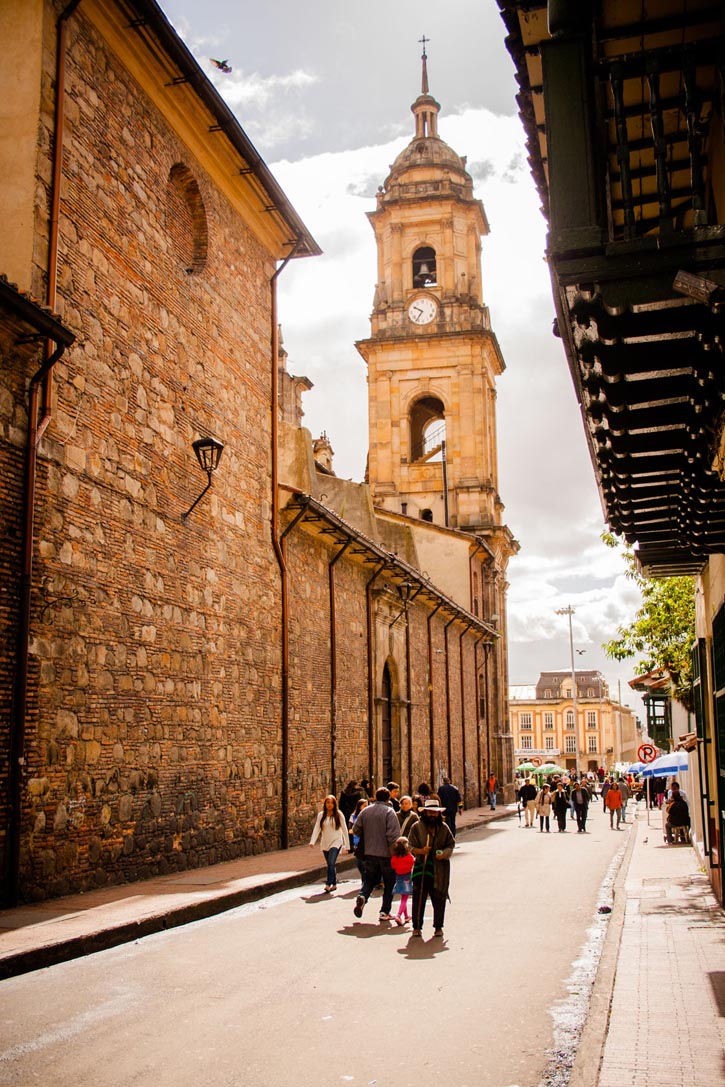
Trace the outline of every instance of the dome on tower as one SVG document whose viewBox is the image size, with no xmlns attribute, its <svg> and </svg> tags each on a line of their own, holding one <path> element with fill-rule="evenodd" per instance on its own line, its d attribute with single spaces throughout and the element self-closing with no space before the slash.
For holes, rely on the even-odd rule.
<svg viewBox="0 0 725 1087">
<path fill-rule="evenodd" d="M 465 162 L 447 143 L 437 136 L 427 136 L 420 138 L 416 136 L 396 158 L 391 167 L 388 180 L 400 180 L 399 175 L 410 169 L 418 167 L 434 167 L 453 170 L 460 173 L 465 173 Z"/>
<path fill-rule="evenodd" d="M 466 191 L 472 190 L 472 180 L 466 169 L 466 160 L 460 156 L 439 136 L 437 122 L 441 106 L 429 92 L 427 68 L 427 57 L 424 49 L 422 57 L 422 82 L 421 93 L 412 104 L 411 110 L 415 118 L 415 134 L 410 142 L 396 158 L 379 193 L 379 203 L 389 197 L 404 195 L 421 195 L 421 184 L 428 188 L 437 181 L 450 184 L 456 189 L 462 185 Z"/>
</svg>

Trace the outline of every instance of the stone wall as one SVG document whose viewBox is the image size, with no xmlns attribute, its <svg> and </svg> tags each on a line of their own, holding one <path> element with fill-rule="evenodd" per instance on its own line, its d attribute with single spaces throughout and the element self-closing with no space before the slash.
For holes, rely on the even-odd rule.
<svg viewBox="0 0 725 1087">
<path fill-rule="evenodd" d="M 270 254 L 262 247 L 81 14 L 72 20 L 67 60 L 66 128 L 60 227 L 58 310 L 79 341 L 54 369 L 55 409 L 40 448 L 31 654 L 33 666 L 21 878 L 24 895 L 35 897 L 207 863 L 279 844 L 280 666 L 279 574 L 270 543 Z M 213 488 L 185 524 L 180 518 L 207 482 L 195 461 L 190 442 L 210 432 L 226 444 Z M 42 149 L 49 147 L 52 97 L 45 88 Z M 47 159 L 40 157 L 39 184 L 48 182 Z M 53 79 L 53 56 L 47 51 L 45 80 Z M 75 601 L 45 608 L 49 598 Z"/>
</svg>

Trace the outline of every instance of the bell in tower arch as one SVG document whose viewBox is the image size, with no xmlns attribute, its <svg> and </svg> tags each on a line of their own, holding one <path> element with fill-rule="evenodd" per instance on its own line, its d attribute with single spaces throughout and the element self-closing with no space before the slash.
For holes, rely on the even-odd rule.
<svg viewBox="0 0 725 1087">
<path fill-rule="evenodd" d="M 413 255 L 412 263 L 413 281 L 413 287 L 429 287 L 437 284 L 436 260 L 436 253 L 432 247 L 426 246 L 417 249 Z"/>
</svg>

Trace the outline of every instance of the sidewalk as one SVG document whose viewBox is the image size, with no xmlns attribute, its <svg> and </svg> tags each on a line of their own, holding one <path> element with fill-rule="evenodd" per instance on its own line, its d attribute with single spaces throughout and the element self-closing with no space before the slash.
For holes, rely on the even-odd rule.
<svg viewBox="0 0 725 1087">
<path fill-rule="evenodd" d="M 136 883 L 101 889 L 0 912 L 0 980 L 132 941 L 147 935 L 217 914 L 274 893 L 318 879 L 324 880 L 326 870 L 320 849 L 303 845 L 284 850 L 246 857 L 212 866 L 189 870 Z M 461 830 L 517 814 L 515 809 L 502 806 L 492 813 L 488 808 L 470 809 L 459 816 L 457 826 Z M 342 855 L 337 868 L 343 870 L 355 867 L 353 855 Z"/>
<path fill-rule="evenodd" d="M 626 856 L 615 886 L 614 906 L 588 1016 L 569 1087 L 630 1087 L 656 1084 L 660 1087 L 715 1087 L 725 1083 L 725 919 L 692 846 L 666 846 L 663 841 L 660 813 L 653 811 L 649 828 L 646 809 L 640 804 Z"/>
</svg>

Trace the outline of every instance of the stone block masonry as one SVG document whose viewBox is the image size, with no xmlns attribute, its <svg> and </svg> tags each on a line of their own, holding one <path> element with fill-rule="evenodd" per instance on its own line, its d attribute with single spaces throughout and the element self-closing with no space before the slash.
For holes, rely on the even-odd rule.
<svg viewBox="0 0 725 1087">
<path fill-rule="evenodd" d="M 32 628 L 31 720 L 28 725 L 21 878 L 24 897 L 36 898 L 203 864 L 279 846 L 280 662 L 279 575 L 270 543 L 269 277 L 274 261 L 80 12 L 73 20 L 67 59 L 67 105 L 59 245 L 59 308 L 79 343 L 55 369 L 56 408 L 40 447 Z M 186 524 L 180 518 L 206 483 L 190 449 L 194 438 L 211 433 L 226 444 L 213 488 Z M 52 95 L 46 94 L 45 136 L 39 149 L 38 185 L 46 184 Z"/>
</svg>

